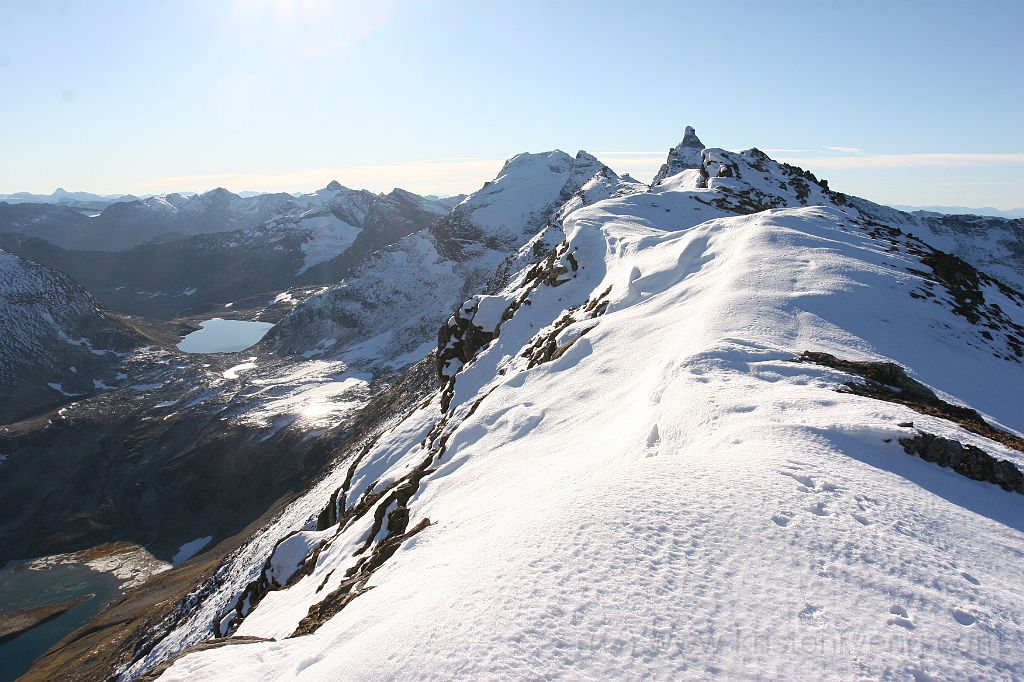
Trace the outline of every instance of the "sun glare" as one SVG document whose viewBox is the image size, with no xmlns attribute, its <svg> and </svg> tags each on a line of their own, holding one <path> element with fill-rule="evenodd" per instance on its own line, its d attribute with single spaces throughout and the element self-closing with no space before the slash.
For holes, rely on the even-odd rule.
<svg viewBox="0 0 1024 682">
<path fill-rule="evenodd" d="M 376 31 L 392 14 L 391 2 L 368 2 L 364 0 L 345 0 L 338 2 L 327 0 L 236 0 L 225 30 L 239 40 L 256 41 L 291 57 L 301 59 L 314 59 L 337 54 L 353 47 Z"/>
</svg>

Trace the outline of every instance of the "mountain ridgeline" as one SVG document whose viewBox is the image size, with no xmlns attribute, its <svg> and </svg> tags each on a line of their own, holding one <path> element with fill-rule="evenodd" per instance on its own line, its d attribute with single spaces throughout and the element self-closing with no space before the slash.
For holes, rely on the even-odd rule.
<svg viewBox="0 0 1024 682">
<path fill-rule="evenodd" d="M 5 207 L 0 204 L 0 248 L 69 273 L 113 309 L 124 313 L 161 318 L 195 314 L 295 287 L 337 282 L 369 254 L 431 224 L 462 198 L 428 199 L 396 188 L 387 195 L 348 189 L 334 181 L 322 190 L 298 197 L 280 194 L 243 198 L 221 189 L 187 198 L 177 194 L 114 204 L 92 219 L 60 206 L 21 204 L 6 207 L 7 214 L 27 214 L 19 219 L 4 216 Z"/>
</svg>

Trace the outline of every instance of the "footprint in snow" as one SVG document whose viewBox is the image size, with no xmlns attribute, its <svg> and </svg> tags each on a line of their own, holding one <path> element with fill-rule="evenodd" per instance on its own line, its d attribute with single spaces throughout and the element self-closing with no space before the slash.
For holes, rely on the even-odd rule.
<svg viewBox="0 0 1024 682">
<path fill-rule="evenodd" d="M 813 477 L 801 474 L 791 470 L 784 470 L 779 472 L 780 474 L 793 479 L 799 484 L 798 489 L 802 492 L 814 492 L 816 483 Z"/>
<path fill-rule="evenodd" d="M 851 515 L 854 519 L 864 526 L 868 526 L 871 525 L 871 521 L 863 515 L 852 511 Z"/>
<path fill-rule="evenodd" d="M 954 608 L 952 611 L 953 618 L 959 623 L 964 626 L 972 626 L 977 620 L 977 618 L 965 610 L 958 608 Z"/>
<path fill-rule="evenodd" d="M 981 586 L 981 581 L 969 573 L 965 571 L 959 574 L 967 581 L 977 586 Z"/>
<path fill-rule="evenodd" d="M 914 629 L 914 624 L 910 619 L 907 611 L 904 607 L 897 605 L 892 605 L 889 610 L 890 616 L 886 621 L 888 625 L 895 625 L 910 630 Z"/>
<path fill-rule="evenodd" d="M 782 511 L 770 517 L 772 521 L 781 527 L 785 527 L 791 524 L 794 520 L 794 516 L 793 512 L 787 511 Z"/>
<path fill-rule="evenodd" d="M 877 499 L 862 495 L 855 495 L 854 498 L 858 506 L 861 511 L 867 511 L 879 505 Z"/>
<path fill-rule="evenodd" d="M 798 618 L 806 622 L 814 621 L 822 609 L 822 607 L 809 603 L 805 603 L 805 605 L 798 615 Z"/>
<path fill-rule="evenodd" d="M 823 516 L 821 517 L 832 515 L 827 509 L 825 503 L 821 501 L 819 501 L 814 504 L 807 507 L 806 506 L 806 510 L 818 516 Z"/>
<path fill-rule="evenodd" d="M 657 446 L 660 442 L 660 435 L 658 425 L 656 422 L 652 427 L 648 435 L 646 444 L 648 448 L 652 448 Z"/>
</svg>

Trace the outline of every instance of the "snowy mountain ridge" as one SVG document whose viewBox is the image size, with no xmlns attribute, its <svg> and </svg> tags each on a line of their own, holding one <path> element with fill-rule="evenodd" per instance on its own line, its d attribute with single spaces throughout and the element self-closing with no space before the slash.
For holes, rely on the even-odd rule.
<svg viewBox="0 0 1024 682">
<path fill-rule="evenodd" d="M 66 250 L 30 236 L 36 232 L 0 234 L 0 247 L 42 264 L 68 272 L 115 311 L 160 318 L 189 314 L 262 295 L 271 298 L 288 289 L 335 283 L 371 253 L 433 223 L 461 198 L 432 200 L 398 189 L 384 195 L 332 185 L 304 196 L 263 195 L 242 200 L 226 192 L 189 198 L 173 195 L 148 199 L 138 205 L 122 204 L 124 212 L 141 211 L 149 215 L 157 211 L 176 220 L 188 210 L 208 217 L 215 214 L 235 216 L 222 225 L 254 223 L 266 215 L 274 215 L 252 227 L 169 238 L 139 244 L 123 251 Z M 58 224 L 95 220 L 72 214 L 53 217 Z M 182 219 L 194 227 L 202 222 L 190 217 Z M 124 219 L 125 224 L 134 224 L 129 216 Z M 236 205 L 249 207 L 237 212 Z"/>
<path fill-rule="evenodd" d="M 443 315 L 434 358 L 441 386 L 415 408 L 346 454 L 324 478 L 233 555 L 122 677 L 131 678 L 205 638 L 237 644 L 192 651 L 162 670 L 161 680 L 274 678 L 325 679 L 333 675 L 488 678 L 553 677 L 1014 678 L 1024 673 L 1020 559 L 1024 554 L 1024 498 L 1020 470 L 1024 465 L 1024 294 L 971 264 L 1000 261 L 993 243 L 953 237 L 921 219 L 833 191 L 825 181 L 759 153 L 704 149 L 690 129 L 651 189 L 559 152 L 523 158 L 429 229 L 407 236 L 281 322 L 270 344 L 276 351 L 329 353 L 349 360 L 402 348 L 393 335 L 418 340 L 430 317 L 461 292 L 466 294 Z M 1001 261 L 1011 279 L 1022 271 Z"/>
<path fill-rule="evenodd" d="M 525 249 L 523 256 L 529 263 L 564 237 L 557 223 L 559 210 L 568 203 L 577 205 L 610 195 L 627 184 L 595 158 L 583 151 L 574 158 L 560 151 L 535 154 L 521 154 L 508 160 L 495 179 L 467 197 L 431 226 L 407 236 L 373 255 L 348 277 L 300 305 L 266 336 L 264 346 L 280 353 L 341 358 L 350 364 L 366 368 L 379 365 L 400 367 L 422 357 L 434 343 L 438 320 L 443 318 L 472 291 L 487 287 L 497 268 L 512 269 L 516 254 Z"/>
<path fill-rule="evenodd" d="M 339 222 L 331 227 L 344 231 L 343 221 L 359 226 L 369 204 L 383 202 L 416 203 L 421 210 L 442 213 L 450 208 L 451 200 L 429 200 L 399 189 L 387 194 L 347 189 L 335 181 L 321 190 L 297 196 L 284 193 L 269 193 L 243 197 L 220 187 L 200 194 L 173 193 L 142 198 L 126 197 L 104 207 L 98 213 L 85 215 L 70 204 L 26 203 L 0 205 L 0 231 L 20 233 L 45 239 L 62 248 L 108 251 L 121 251 L 146 242 L 179 239 L 197 235 L 228 232 L 270 225 L 283 226 L 296 223 L 303 214 L 337 215 Z"/>
</svg>

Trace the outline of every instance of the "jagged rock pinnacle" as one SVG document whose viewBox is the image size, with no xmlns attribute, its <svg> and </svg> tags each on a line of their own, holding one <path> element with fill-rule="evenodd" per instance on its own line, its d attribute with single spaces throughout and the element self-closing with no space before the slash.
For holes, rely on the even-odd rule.
<svg viewBox="0 0 1024 682">
<path fill-rule="evenodd" d="M 701 152 L 706 148 L 698 137 L 693 127 L 686 126 L 683 139 L 676 147 L 670 148 L 667 159 L 653 180 L 652 185 L 656 186 L 667 177 L 688 169 L 696 169 L 701 167 Z"/>
</svg>

